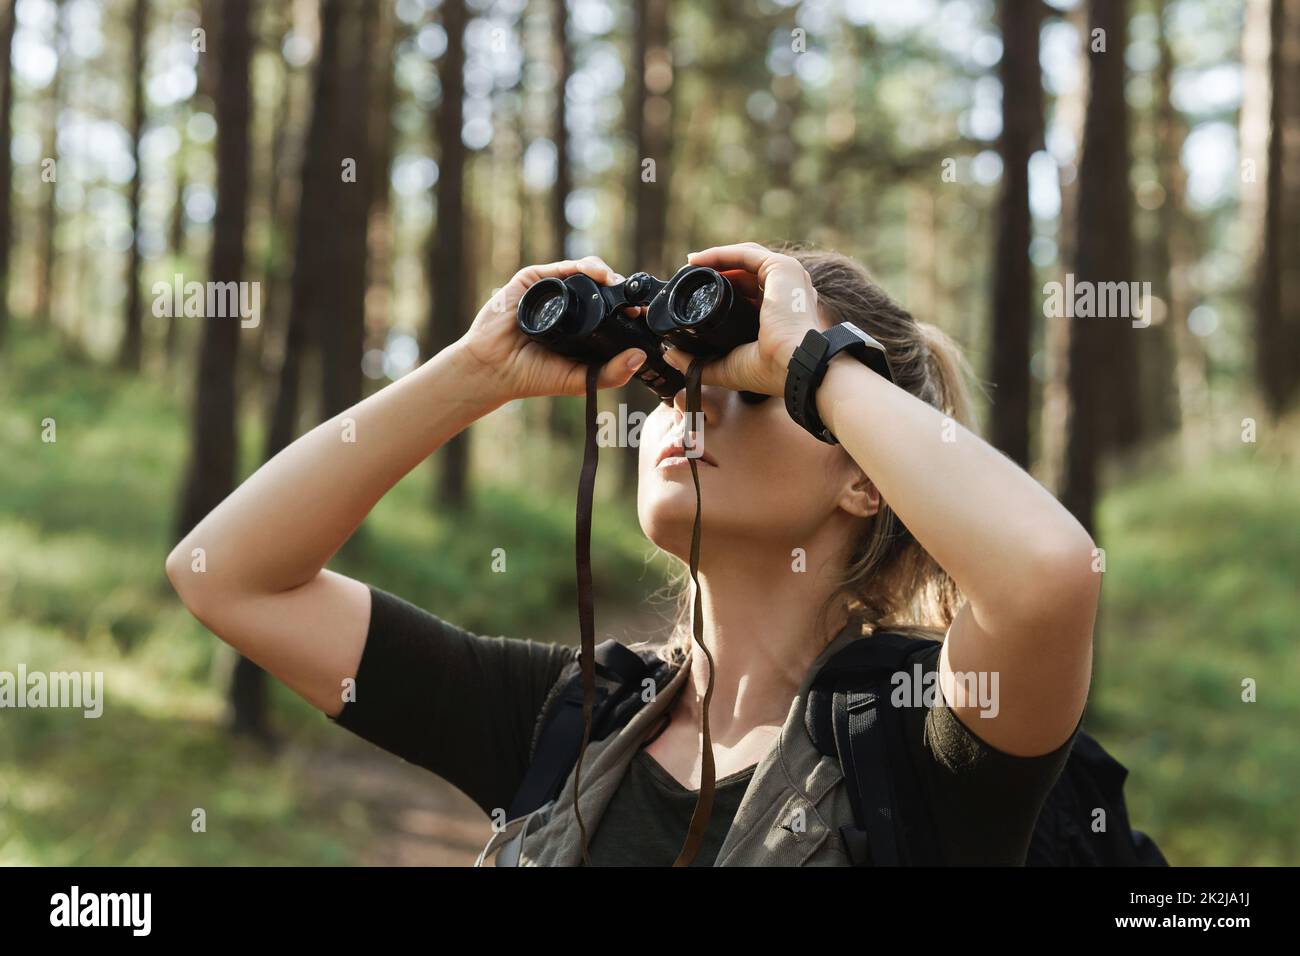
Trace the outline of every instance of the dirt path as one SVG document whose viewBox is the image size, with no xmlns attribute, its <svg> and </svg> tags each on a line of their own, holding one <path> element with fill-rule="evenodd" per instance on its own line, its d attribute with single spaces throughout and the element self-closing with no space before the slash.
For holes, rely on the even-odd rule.
<svg viewBox="0 0 1300 956">
<path fill-rule="evenodd" d="M 471 866 L 490 834 L 489 820 L 467 796 L 434 774 L 383 751 L 365 741 L 344 732 L 336 745 L 302 754 L 304 774 L 314 798 L 328 804 L 360 809 L 368 819 L 374 836 L 355 863 L 364 866 Z"/>
<path fill-rule="evenodd" d="M 352 735 L 343 732 L 329 746 L 296 754 L 314 800 L 359 806 L 369 818 L 376 836 L 356 863 L 369 866 L 471 866 L 491 833 L 490 821 L 465 794 L 432 773 L 404 761 Z M 627 643 L 664 636 L 666 607 L 639 606 L 604 609 L 597 607 L 597 641 L 613 636 Z M 577 644 L 577 621 L 569 628 L 558 627 L 542 639 Z"/>
</svg>

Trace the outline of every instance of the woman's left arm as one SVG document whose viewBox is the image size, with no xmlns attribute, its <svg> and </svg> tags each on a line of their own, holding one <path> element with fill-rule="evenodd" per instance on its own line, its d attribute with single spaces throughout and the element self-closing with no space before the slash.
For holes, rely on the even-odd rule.
<svg viewBox="0 0 1300 956">
<path fill-rule="evenodd" d="M 963 723 L 988 744 L 1015 756 L 1037 756 L 1058 748 L 1076 727 L 1086 702 L 1091 673 L 1093 628 L 1102 576 L 1094 570 L 1094 541 L 1077 520 L 1039 483 L 1000 452 L 937 409 L 874 373 L 850 355 L 834 357 L 815 396 L 819 416 L 924 548 L 955 581 L 967 600 L 949 629 L 939 664 L 944 696 Z M 807 271 L 794 259 L 748 242 L 691 255 L 691 264 L 753 272 L 763 293 L 760 341 L 737 350 L 705 371 L 704 381 L 781 396 L 790 355 L 813 323 L 812 314 L 790 309 L 801 286 L 808 302 L 817 301 Z M 974 681 L 963 683 L 964 675 L 981 676 L 993 699 L 980 702 Z"/>
<path fill-rule="evenodd" d="M 940 677 L 946 698 L 964 724 L 990 745 L 1016 756 L 1035 756 L 1056 749 L 1075 728 L 1085 704 L 1090 680 L 1093 627 L 1102 575 L 1094 571 L 1094 542 L 1077 520 L 1040 484 L 996 449 L 927 403 L 894 386 L 851 357 L 841 355 L 832 360 L 817 394 L 817 413 L 923 547 L 956 581 L 967 601 L 951 624 L 940 660 Z M 995 693 L 991 700 L 977 700 L 976 685 L 954 679 L 954 674 L 983 676 L 982 685 Z"/>
</svg>

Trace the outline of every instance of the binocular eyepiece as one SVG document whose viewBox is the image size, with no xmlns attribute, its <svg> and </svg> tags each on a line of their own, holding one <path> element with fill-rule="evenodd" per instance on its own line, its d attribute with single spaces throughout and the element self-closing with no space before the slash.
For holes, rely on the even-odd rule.
<svg viewBox="0 0 1300 956">
<path fill-rule="evenodd" d="M 740 345 L 757 340 L 759 324 L 759 307 L 737 292 L 728 278 L 711 268 L 687 265 L 666 282 L 640 271 L 617 285 L 604 286 L 584 274 L 538 280 L 523 296 L 517 310 L 517 325 L 526 336 L 555 353 L 591 364 L 603 364 L 625 349 L 640 348 L 648 357 L 636 376 L 668 403 L 685 385 L 684 376 L 662 358 L 661 347 L 665 344 L 706 359 L 718 358 Z M 644 321 L 626 316 L 626 308 L 647 306 Z"/>
</svg>

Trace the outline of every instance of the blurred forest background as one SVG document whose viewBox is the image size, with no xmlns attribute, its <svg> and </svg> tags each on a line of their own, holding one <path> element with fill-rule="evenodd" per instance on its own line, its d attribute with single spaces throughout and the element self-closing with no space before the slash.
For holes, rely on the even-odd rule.
<svg viewBox="0 0 1300 956">
<path fill-rule="evenodd" d="M 1089 729 L 1129 767 L 1129 812 L 1177 864 L 1300 863 L 1300 759 L 1288 732 L 1300 717 L 1300 655 L 1295 654 L 1300 490 L 1300 0 L 715 0 L 395 0 L 0 0 L 0 669 L 104 671 L 108 696 L 100 720 L 58 710 L 0 711 L 0 863 L 470 863 L 489 827 L 465 796 L 340 731 L 205 632 L 175 600 L 162 571 L 170 545 L 251 471 L 302 432 L 399 376 L 459 335 L 488 296 L 522 265 L 597 252 L 620 271 L 670 275 L 690 251 L 721 242 L 804 240 L 854 255 L 917 317 L 938 323 L 962 341 L 984 384 L 982 432 L 1054 490 L 1097 536 L 1108 561 Z M 475 631 L 576 641 L 571 535 L 580 443 L 580 399 L 515 402 L 469 430 L 393 490 L 339 557 L 337 566 Z M 605 451 L 595 543 L 598 630 L 632 640 L 653 632 L 665 567 L 635 526 L 633 451 Z M 1045 282 L 1149 281 L 1151 325 L 1045 316 Z M 175 283 L 258 282 L 260 321 L 164 314 Z M 638 386 L 602 401 L 651 408 Z M 493 548 L 507 549 L 512 575 L 489 574 Z M 1242 703 L 1244 678 L 1258 680 L 1258 702 Z M 207 810 L 207 832 L 191 832 L 193 808 Z"/>
</svg>

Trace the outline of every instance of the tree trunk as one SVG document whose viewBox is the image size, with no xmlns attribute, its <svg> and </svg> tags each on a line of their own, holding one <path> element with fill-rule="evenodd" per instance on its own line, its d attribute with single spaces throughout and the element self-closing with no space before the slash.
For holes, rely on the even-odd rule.
<svg viewBox="0 0 1300 956">
<path fill-rule="evenodd" d="M 319 311 L 322 369 L 321 420 L 333 418 L 362 399 L 361 363 L 364 341 L 369 209 L 373 175 L 367 125 L 370 119 L 370 75 L 376 4 L 364 2 L 349 4 L 342 71 L 345 78 L 339 89 L 338 121 L 333 139 L 331 189 L 336 219 L 332 240 L 325 244 L 325 271 L 316 281 L 330 281 L 336 289 Z M 355 164 L 355 181 L 345 181 L 341 163 L 347 158 Z"/>
<path fill-rule="evenodd" d="M 1098 281 L 1130 282 L 1138 278 L 1132 221 L 1133 195 L 1129 178 L 1131 163 L 1129 140 L 1129 114 L 1124 92 L 1126 77 L 1124 62 L 1129 11 L 1128 0 L 1121 0 L 1122 16 L 1108 10 L 1107 50 L 1118 52 L 1118 64 L 1107 86 L 1108 101 L 1113 111 L 1107 121 L 1115 128 L 1109 133 L 1106 172 L 1113 187 L 1105 193 L 1112 208 L 1105 210 L 1103 216 L 1110 241 L 1103 253 L 1107 262 L 1105 275 Z M 1099 420 L 1102 451 L 1132 449 L 1141 439 L 1142 410 L 1138 342 L 1150 329 L 1134 329 L 1132 317 L 1113 317 L 1099 321 L 1103 338 L 1105 388 L 1101 390 Z"/>
<path fill-rule="evenodd" d="M 518 158 L 514 171 L 515 186 L 519 200 L 519 240 L 518 259 L 513 268 L 542 261 L 543 249 L 550 241 L 537 235 L 538 221 L 536 211 L 537 197 L 525 178 L 523 158 L 534 139 L 535 120 L 527 107 L 527 101 L 522 90 L 516 97 L 512 123 L 518 143 Z M 530 14 L 526 6 L 519 14 L 518 25 L 520 48 L 520 77 L 528 76 L 534 60 L 532 38 L 538 31 L 536 24 L 539 18 L 535 12 Z M 535 407 L 529 411 L 538 412 L 544 403 L 532 403 Z"/>
<path fill-rule="evenodd" d="M 1166 307 L 1164 322 L 1144 332 L 1144 341 L 1152 339 L 1145 356 L 1147 395 L 1144 405 L 1154 412 L 1146 430 L 1157 435 L 1177 429 L 1186 460 L 1192 446 L 1201 446 L 1208 413 L 1203 350 L 1187 326 L 1195 251 L 1184 206 L 1186 178 L 1180 159 L 1186 136 L 1186 125 L 1172 103 L 1173 54 L 1167 39 L 1167 3 L 1162 3 L 1158 40 L 1156 160 L 1159 178 L 1164 193 L 1158 216 L 1159 228 L 1155 243 L 1155 266 L 1151 272 L 1162 281 Z"/>
<path fill-rule="evenodd" d="M 465 0 L 444 0 L 442 7 L 447 46 L 439 64 L 441 99 L 433 117 L 433 134 L 440 150 L 439 176 L 435 187 L 436 219 L 427 261 L 432 295 L 425 353 L 432 355 L 455 342 L 467 321 L 468 290 L 472 285 L 466 274 L 469 262 L 465 252 L 468 242 L 464 196 L 466 150 L 462 139 L 465 59 L 464 38 L 468 17 Z M 434 501 L 441 507 L 462 508 L 468 501 L 469 432 L 464 430 L 445 444 L 438 455 L 442 467 Z"/>
<path fill-rule="evenodd" d="M 1059 495 L 1063 487 L 1070 404 L 1068 378 L 1071 319 L 1054 317 L 1044 325 L 1044 345 L 1048 361 L 1048 376 L 1043 388 L 1039 430 L 1038 475 L 1045 485 Z M 1058 165 L 1058 179 L 1061 197 L 1061 207 L 1057 225 L 1058 269 L 1061 276 L 1075 271 L 1079 181 L 1076 171 L 1080 153 L 1076 150 L 1072 163 Z M 1077 144 L 1082 142 L 1087 95 L 1086 83 L 1080 83 L 1058 96 L 1055 103 L 1055 121 Z M 1081 4 L 1070 11 L 1066 18 L 1081 37 L 1087 32 L 1087 9 Z"/>
<path fill-rule="evenodd" d="M 186 254 L 187 218 L 184 203 L 184 197 L 187 186 L 187 167 L 185 161 L 186 137 L 183 131 L 173 166 L 175 190 L 168 231 L 168 242 L 175 268 L 181 269 Z M 179 325 L 177 310 L 173 309 L 166 322 L 163 350 L 166 366 L 171 366 L 177 354 Z"/>
<path fill-rule="evenodd" d="M 673 69 L 670 49 L 669 0 L 636 0 L 630 98 L 628 106 L 629 120 L 635 131 L 636 154 L 629 179 L 630 203 L 633 208 L 630 260 L 623 272 L 644 271 L 664 279 L 668 267 L 665 247 L 669 186 L 670 127 L 672 115 Z M 648 413 L 658 404 L 654 394 L 635 378 L 620 390 L 620 399 L 630 411 Z M 625 493 L 634 493 L 638 481 L 639 459 L 636 449 L 624 449 L 620 469 L 620 486 Z"/>
<path fill-rule="evenodd" d="M 57 254 L 56 235 L 58 223 L 57 192 L 57 181 L 43 183 L 46 189 L 39 241 L 40 257 L 38 269 L 34 314 L 41 324 L 52 325 L 52 308 Z M 50 89 L 47 136 L 41 157 L 55 160 L 57 177 L 57 143 L 58 121 L 63 103 L 63 88 L 64 74 L 68 67 L 67 56 L 68 43 L 65 19 L 65 0 L 55 0 L 55 43 L 57 63 Z"/>
<path fill-rule="evenodd" d="M 291 298 L 278 383 L 270 415 L 263 458 L 267 461 L 293 441 L 297 431 L 303 362 L 315 337 L 316 313 L 320 305 L 320 283 L 324 281 L 321 247 L 333 233 L 329 195 L 329 177 L 339 175 L 329 144 L 336 110 L 340 7 L 339 0 L 322 0 L 320 7 L 320 30 L 306 147 L 301 152 L 302 163 L 291 284 Z"/>
<path fill-rule="evenodd" d="M 0 0 L 0 134 L 4 147 L 0 149 L 0 346 L 4 343 L 9 319 L 8 300 L 8 288 L 12 227 L 12 164 L 9 146 L 11 142 L 11 120 L 13 108 L 13 95 L 12 50 L 16 24 L 16 0 Z"/>
<path fill-rule="evenodd" d="M 395 147 L 394 106 L 397 94 L 394 63 L 395 51 L 408 33 L 406 26 L 397 19 L 391 6 L 382 4 L 373 53 L 374 68 L 372 81 L 376 90 L 370 132 L 372 174 L 369 179 L 369 264 L 367 280 L 366 338 L 371 347 L 381 348 L 393 323 L 393 228 L 390 197 L 392 161 Z"/>
<path fill-rule="evenodd" d="M 556 175 L 554 189 L 551 198 L 552 206 L 551 215 L 553 256 L 557 260 L 566 259 L 569 229 L 565 211 L 566 203 L 573 186 L 571 162 L 567 124 L 567 84 L 573 72 L 573 57 L 568 35 L 567 0 L 552 0 L 552 37 L 557 73 L 552 135 L 556 151 Z"/>
<path fill-rule="evenodd" d="M 295 111 L 295 73 L 281 55 L 276 58 L 278 84 L 267 181 L 266 208 L 268 212 L 265 239 L 260 250 L 260 262 L 264 285 L 262 300 L 262 321 L 258 328 L 256 369 L 265 407 L 272 407 L 279 382 L 278 372 L 283 362 L 282 350 L 286 336 L 291 274 L 291 239 L 295 213 L 295 187 L 301 185 L 292 178 L 291 170 L 300 170 L 301 126 Z M 269 29 L 277 48 L 282 49 L 285 42 L 295 31 L 295 9 L 277 8 Z"/>
<path fill-rule="evenodd" d="M 1075 283 L 1128 282 L 1132 277 L 1131 193 L 1128 180 L 1129 163 L 1124 63 L 1128 0 L 1092 0 L 1089 9 L 1089 30 L 1084 39 L 1090 63 L 1088 101 L 1079 174 Z M 1099 457 L 1123 432 L 1105 427 L 1109 415 L 1135 415 L 1135 408 L 1118 408 L 1126 392 L 1124 354 L 1132 351 L 1130 320 L 1119 317 L 1073 317 L 1073 302 L 1066 302 L 1070 332 L 1068 382 L 1070 409 L 1062 502 L 1090 532 L 1094 529 Z M 1096 31 L 1104 31 L 1105 52 L 1090 51 Z"/>
<path fill-rule="evenodd" d="M 991 378 L 994 388 L 989 441 L 1022 467 L 1028 467 L 1030 447 L 1031 378 L 1029 365 L 1034 326 L 1034 276 L 1029 254 L 1031 219 L 1029 200 L 1028 160 L 1042 139 L 1042 89 L 1039 49 L 1041 6 L 1037 0 L 1014 2 L 1004 0 L 999 9 L 1004 54 L 998 71 L 1002 87 L 1003 127 L 999 146 L 1003 167 L 998 213 L 996 257 L 991 322 Z"/>
<path fill-rule="evenodd" d="M 217 206 L 213 222 L 209 282 L 238 282 L 242 280 L 245 257 L 244 239 L 249 191 L 250 147 L 250 118 L 251 0 L 224 0 L 220 38 L 215 50 L 218 94 L 216 101 Z M 237 409 L 235 381 L 241 325 L 238 317 L 204 317 L 192 431 L 192 448 L 179 517 L 178 536 L 184 536 L 234 489 L 237 473 Z M 265 683 L 249 675 L 249 663 L 240 661 L 230 693 L 233 730 L 266 739 L 268 735 Z"/>
<path fill-rule="evenodd" d="M 146 105 L 144 93 L 147 29 L 149 10 L 149 0 L 134 0 L 131 27 L 131 95 L 132 109 L 131 132 L 135 169 L 129 185 L 129 202 L 132 235 L 127 276 L 127 290 L 124 318 L 124 332 L 118 357 L 119 368 L 134 372 L 140 371 L 143 348 L 143 320 L 140 288 L 142 260 L 140 248 L 140 199 L 142 179 L 142 138 L 144 130 Z"/>
<path fill-rule="evenodd" d="M 1152 156 L 1160 185 L 1159 204 L 1155 215 L 1160 227 L 1156 233 L 1138 244 L 1143 274 L 1151 277 L 1154 296 L 1165 302 L 1164 317 L 1157 323 L 1154 315 L 1147 318 L 1153 323 L 1138 336 L 1141 397 L 1141 432 L 1144 440 L 1158 439 L 1178 430 L 1180 418 L 1176 375 L 1175 326 L 1169 320 L 1182 290 L 1174 289 L 1176 278 L 1173 274 L 1171 248 L 1173 236 L 1168 227 L 1177 211 L 1171 206 L 1170 180 L 1181 173 L 1177 149 L 1170 150 L 1176 141 L 1181 148 L 1182 134 L 1181 120 L 1171 103 L 1172 52 L 1167 41 L 1162 5 L 1156 12 L 1159 23 L 1157 40 L 1158 62 L 1155 71 L 1155 100 L 1152 118 L 1154 129 Z"/>
<path fill-rule="evenodd" d="M 1300 352 L 1300 138 L 1300 0 L 1273 0 L 1271 12 L 1269 73 L 1271 91 L 1263 245 L 1259 268 L 1256 304 L 1256 359 L 1261 391 L 1266 407 L 1275 416 L 1284 412 L 1295 399 L 1300 383 L 1300 367 L 1295 359 Z"/>
<path fill-rule="evenodd" d="M 568 36 L 568 20 L 567 0 L 551 0 L 551 32 L 556 71 L 555 106 L 551 136 L 556 150 L 555 182 L 551 197 L 550 223 L 552 231 L 551 254 L 555 261 L 567 259 L 570 230 L 566 214 L 566 202 L 574 187 L 568 130 L 567 85 L 574 69 L 572 49 Z M 579 434 L 578 420 L 572 413 L 578 407 L 572 398 L 554 397 L 547 400 L 549 432 L 560 443 L 572 442 Z"/>
</svg>

